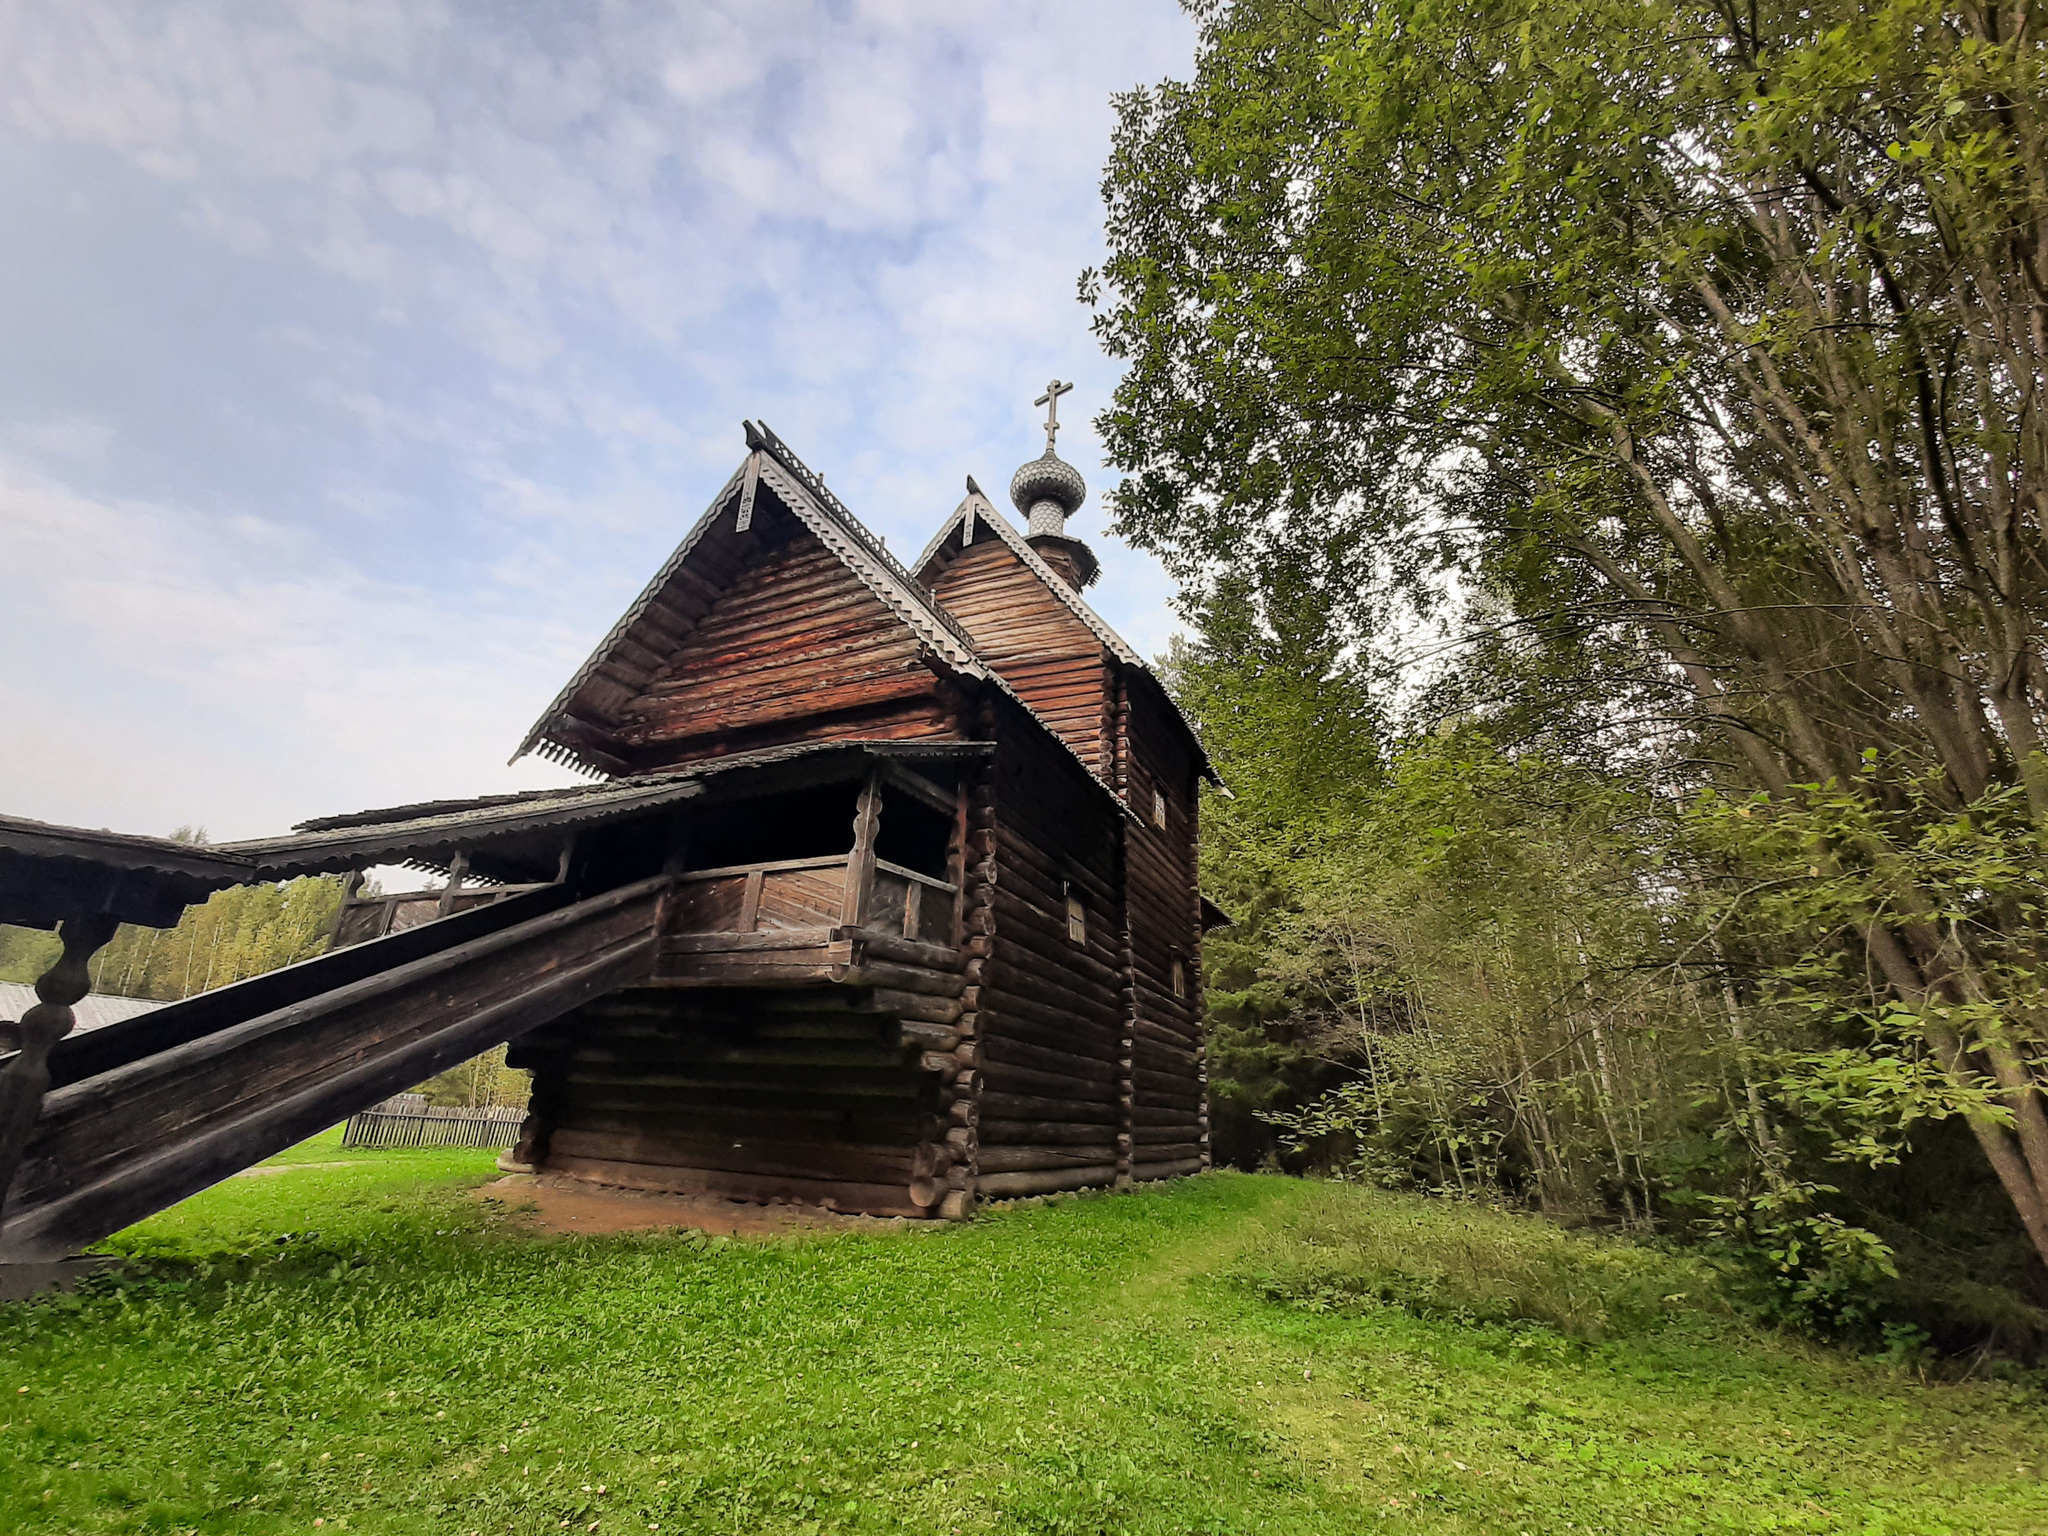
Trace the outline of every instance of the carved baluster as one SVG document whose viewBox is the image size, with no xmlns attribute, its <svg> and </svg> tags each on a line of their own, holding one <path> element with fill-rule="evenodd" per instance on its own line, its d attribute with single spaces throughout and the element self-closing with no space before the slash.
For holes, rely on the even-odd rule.
<svg viewBox="0 0 2048 1536">
<path fill-rule="evenodd" d="M 37 1120 L 50 1082 L 49 1052 L 75 1025 L 73 1005 L 90 991 L 89 959 L 116 932 L 117 920 L 101 913 L 64 920 L 60 930 L 64 950 L 59 960 L 34 985 L 39 1001 L 25 1013 L 16 1026 L 20 1039 L 19 1051 L 0 1071 L 0 1216 L 4 1216 L 5 1200 Z"/>
<path fill-rule="evenodd" d="M 878 770 L 870 773 L 859 795 L 854 823 L 854 845 L 848 864 L 841 923 L 848 926 L 863 926 L 869 921 L 875 877 L 876 848 L 881 810 L 880 775 Z"/>
</svg>

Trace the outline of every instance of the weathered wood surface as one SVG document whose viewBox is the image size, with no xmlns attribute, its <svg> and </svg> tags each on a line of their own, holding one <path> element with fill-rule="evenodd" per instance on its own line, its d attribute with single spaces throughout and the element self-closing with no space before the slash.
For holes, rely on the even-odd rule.
<svg viewBox="0 0 2048 1536">
<path fill-rule="evenodd" d="M 942 1195 L 939 1181 L 954 1155 L 942 1140 L 948 1059 L 934 1056 L 917 1020 L 908 1025 L 871 987 L 814 1000 L 787 993 L 638 991 L 598 1001 L 519 1045 L 514 1059 L 536 1071 L 535 1109 L 521 1142 L 522 1158 L 545 1170 L 640 1189 L 692 1191 L 750 1200 L 801 1199 L 881 1214 L 932 1215 Z M 959 988 L 960 974 L 897 965 L 895 969 Z M 925 959 L 928 947 L 895 941 Z M 929 1001 L 928 994 L 903 993 L 896 1000 Z"/>
<path fill-rule="evenodd" d="M 872 851 L 878 823 L 872 785 L 856 816 L 856 846 L 850 854 L 683 871 L 663 907 L 656 981 L 676 986 L 799 985 L 840 983 L 949 997 L 959 997 L 959 952 L 943 942 L 954 933 L 958 884 L 881 860 Z"/>
<path fill-rule="evenodd" d="M 1135 1127 L 1142 1122 L 1134 1111 L 1188 1111 L 1194 1115 L 1196 1159 L 1207 1157 L 1206 1084 L 1201 1018 L 1201 936 L 1197 867 L 1198 766 L 1183 728 L 1150 679 L 1127 678 L 1121 718 L 1125 741 L 1125 793 L 1141 817 L 1125 829 L 1130 941 L 1131 1087 Z M 1146 1156 L 1134 1140 L 1133 1178 L 1161 1177 L 1160 1164 Z M 1181 991 L 1173 990 L 1176 963 L 1181 974 Z"/>
<path fill-rule="evenodd" d="M 1000 539 L 990 533 L 950 557 L 932 584 L 933 595 L 968 631 L 977 646 L 1015 690 L 1089 765 L 1100 771 L 1110 747 L 1105 737 L 1105 658 L 1101 642 Z"/>
<path fill-rule="evenodd" d="M 105 1236 L 440 1070 L 645 975 L 652 963 L 654 911 L 666 878 L 656 876 L 249 1018 L 50 1092 L 23 1161 L 0 1237 L 0 1260 L 49 1259 Z"/>
<path fill-rule="evenodd" d="M 60 924 L 61 950 L 57 961 L 35 981 L 36 1002 L 10 1027 L 12 1054 L 0 1068 L 0 1218 L 4 1218 L 11 1189 L 40 1117 L 52 1079 L 49 1061 L 53 1049 L 75 1026 L 73 1006 L 90 992 L 89 960 L 113 935 L 118 925 L 112 915 L 96 914 L 69 917 Z"/>
<path fill-rule="evenodd" d="M 921 662 L 918 640 L 851 570 L 807 532 L 778 544 L 760 538 L 746 552 L 742 563 L 709 598 L 708 607 L 665 641 L 666 653 L 641 656 L 643 675 L 614 706 L 616 748 L 638 768 L 682 761 L 739 737 L 751 745 L 829 735 L 950 734 L 932 671 Z"/>
</svg>

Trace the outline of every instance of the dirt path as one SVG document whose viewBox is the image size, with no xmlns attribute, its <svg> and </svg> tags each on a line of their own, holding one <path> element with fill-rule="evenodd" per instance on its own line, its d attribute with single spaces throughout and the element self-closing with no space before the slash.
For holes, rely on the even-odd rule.
<svg viewBox="0 0 2048 1536">
<path fill-rule="evenodd" d="M 647 1193 L 600 1187 L 559 1177 L 513 1173 L 475 1189 L 477 1198 L 504 1201 L 532 1230 L 560 1234 L 593 1235 L 681 1228 L 698 1230 L 717 1235 L 767 1236 L 820 1231 L 898 1230 L 923 1223 L 832 1213 L 803 1207 L 754 1205 L 707 1196 Z"/>
</svg>

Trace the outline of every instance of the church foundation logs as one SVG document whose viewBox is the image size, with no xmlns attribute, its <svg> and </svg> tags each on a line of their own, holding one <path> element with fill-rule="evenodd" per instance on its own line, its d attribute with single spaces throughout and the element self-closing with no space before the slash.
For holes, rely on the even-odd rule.
<svg viewBox="0 0 2048 1536">
<path fill-rule="evenodd" d="M 508 1060 L 535 1072 L 531 1114 L 509 1163 L 617 1187 L 768 1202 L 794 1202 L 865 1214 L 928 1217 L 945 1214 L 952 1168 L 961 1156 L 951 1109 L 973 1085 L 963 1031 L 900 1018 L 871 988 L 855 987 L 779 991 L 642 989 L 605 998 L 518 1042 Z"/>
</svg>

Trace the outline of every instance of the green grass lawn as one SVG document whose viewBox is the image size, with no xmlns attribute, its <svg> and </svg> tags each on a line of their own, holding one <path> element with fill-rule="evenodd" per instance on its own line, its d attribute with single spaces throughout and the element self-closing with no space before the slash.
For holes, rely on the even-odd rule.
<svg viewBox="0 0 2048 1536">
<path fill-rule="evenodd" d="M 235 1179 L 115 1240 L 139 1261 L 123 1289 L 0 1310 L 0 1531 L 421 1532 L 1234 1532 L 2012 1532 L 2048 1532 L 2044 1403 L 2014 1385 L 1925 1385 L 1904 1370 L 1770 1338 L 1673 1291 L 1618 1333 L 1565 1308 L 1554 1332 L 1485 1294 L 1464 1309 L 1431 1302 L 1428 1252 L 1473 1254 L 1490 1242 L 1574 1243 L 1533 1222 L 1283 1180 L 1219 1174 L 1166 1189 L 1000 1212 L 969 1225 L 750 1242 L 677 1237 L 532 1238 L 464 1191 L 492 1174 L 489 1151 L 343 1152 L 331 1134 L 287 1155 L 288 1172 Z M 1563 1289 L 1663 1283 L 1663 1262 L 1590 1244 Z M 1399 1234 L 1394 1258 L 1345 1242 L 1344 1224 Z M 1405 1270 L 1386 1286 L 1359 1280 L 1366 1263 Z"/>
</svg>

